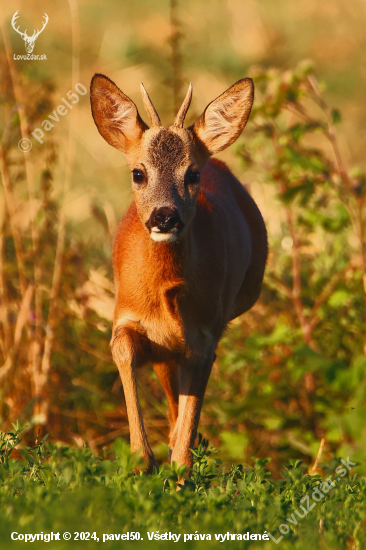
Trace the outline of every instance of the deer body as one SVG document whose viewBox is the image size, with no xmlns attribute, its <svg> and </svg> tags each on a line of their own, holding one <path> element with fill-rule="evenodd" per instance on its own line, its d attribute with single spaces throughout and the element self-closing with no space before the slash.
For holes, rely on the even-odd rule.
<svg viewBox="0 0 366 550">
<path fill-rule="evenodd" d="M 150 468 L 156 463 L 146 436 L 137 394 L 135 369 L 150 361 L 166 393 L 169 407 L 171 461 L 191 466 L 190 449 L 194 443 L 203 399 L 219 339 L 228 322 L 250 308 L 259 297 L 267 252 L 266 230 L 260 213 L 252 198 L 223 163 L 215 159 L 208 160 L 210 153 L 222 149 L 239 135 L 249 115 L 252 96 L 252 85 L 248 78 L 238 83 L 209 106 L 192 128 L 183 130 L 183 120 L 190 101 L 190 90 L 173 127 L 163 128 L 145 91 L 142 96 L 153 126 L 149 130 L 140 119 L 136 107 L 111 81 L 97 74 L 92 83 L 91 99 L 93 115 L 99 131 L 107 141 L 124 152 L 133 171 L 135 200 L 118 227 L 113 252 L 113 261 L 116 289 L 116 304 L 112 341 L 112 352 L 123 383 L 130 429 L 132 450 L 140 449 Z M 236 116 L 239 123 L 230 134 L 229 120 Z"/>
<path fill-rule="evenodd" d="M 165 243 L 154 243 L 142 225 L 138 217 L 134 202 L 118 227 L 113 256 L 117 301 L 114 326 L 120 326 L 129 321 L 139 324 L 149 343 L 152 361 L 175 359 L 179 356 L 206 355 L 209 348 L 216 344 L 228 322 L 250 308 L 243 305 L 249 293 L 249 302 L 255 302 L 259 288 L 248 289 L 244 282 L 252 257 L 251 229 L 256 238 L 255 223 L 260 224 L 262 219 L 251 220 L 252 229 L 245 217 L 245 209 L 253 207 L 254 203 L 248 193 L 220 161 L 210 159 L 203 170 L 201 191 L 198 197 L 196 215 L 189 232 L 184 239 L 168 247 Z M 136 357 L 138 364 L 143 363 L 143 358 Z"/>
</svg>

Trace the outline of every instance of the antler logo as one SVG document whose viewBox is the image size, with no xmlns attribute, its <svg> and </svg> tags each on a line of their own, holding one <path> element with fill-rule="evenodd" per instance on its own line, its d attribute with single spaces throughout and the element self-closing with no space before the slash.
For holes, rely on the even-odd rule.
<svg viewBox="0 0 366 550">
<path fill-rule="evenodd" d="M 16 21 L 19 16 L 18 11 L 13 15 L 12 22 L 12 26 L 15 31 L 19 33 L 25 42 L 26 53 L 32 53 L 34 48 L 35 42 L 39 35 L 43 31 L 47 24 L 49 19 L 47 14 L 45 12 L 43 25 L 41 30 L 34 30 L 33 35 L 28 37 L 26 29 L 23 34 L 15 25 Z"/>
</svg>

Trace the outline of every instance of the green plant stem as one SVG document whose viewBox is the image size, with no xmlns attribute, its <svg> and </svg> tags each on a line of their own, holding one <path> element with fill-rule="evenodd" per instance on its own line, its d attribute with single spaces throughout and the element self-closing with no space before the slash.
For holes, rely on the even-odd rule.
<svg viewBox="0 0 366 550">
<path fill-rule="evenodd" d="M 36 394 L 38 401 L 35 406 L 35 415 L 39 424 L 47 424 L 48 416 L 49 401 L 45 391 L 48 383 L 49 374 L 51 367 L 51 356 L 55 335 L 55 327 L 57 322 L 58 310 L 58 301 L 62 270 L 62 264 L 64 252 L 66 227 L 65 202 L 72 179 L 75 154 L 75 132 L 77 125 L 77 109 L 71 114 L 70 123 L 68 144 L 63 194 L 63 202 L 61 207 L 53 275 L 50 296 L 50 303 L 47 321 L 45 342 L 41 366 L 39 383 L 36 389 Z M 78 9 L 77 0 L 69 0 L 69 4 L 71 16 L 72 40 L 72 89 L 78 83 L 79 79 L 80 34 L 79 30 Z"/>
<path fill-rule="evenodd" d="M 6 357 L 11 345 L 11 334 L 9 320 L 9 310 L 8 295 L 6 286 L 6 282 L 4 270 L 5 256 L 4 254 L 5 250 L 5 212 L 3 212 L 3 218 L 1 226 L 0 241 L 0 300 L 1 304 L 0 313 L 0 324 L 2 331 L 0 342 L 4 360 Z"/>
<path fill-rule="evenodd" d="M 171 55 L 173 74 L 173 99 L 174 117 L 180 107 L 182 84 L 182 61 L 180 47 L 181 33 L 179 28 L 180 24 L 178 16 L 178 0 L 170 0 L 170 12 L 171 34 L 170 38 L 171 48 Z"/>
<path fill-rule="evenodd" d="M 349 212 L 354 229 L 359 242 L 361 259 L 363 291 L 364 311 L 364 330 L 363 353 L 366 354 L 366 241 L 365 222 L 364 220 L 365 214 L 363 210 L 364 204 L 364 198 L 356 195 L 350 178 L 345 167 L 339 147 L 335 126 L 333 122 L 330 110 L 328 106 L 322 98 L 319 85 L 314 75 L 310 75 L 308 78 L 313 89 L 318 103 L 325 115 L 327 123 L 327 130 L 325 133 L 332 146 L 336 162 L 337 171 L 351 200 L 356 201 L 356 207 L 354 211 L 347 200 L 345 205 Z"/>
<path fill-rule="evenodd" d="M 6 205 L 8 212 L 11 229 L 13 236 L 19 276 L 20 292 L 23 297 L 27 287 L 27 283 L 25 275 L 24 260 L 21 239 L 21 232 L 18 223 L 15 209 L 15 205 L 12 186 L 10 180 L 8 168 L 6 163 L 5 156 L 1 143 L 0 144 L 0 171 L 3 184 Z"/>
<path fill-rule="evenodd" d="M 42 326 L 43 322 L 42 307 L 42 298 L 40 286 L 42 275 L 41 267 L 38 256 L 39 252 L 39 236 L 35 226 L 35 204 L 34 169 L 31 155 L 24 152 L 24 160 L 29 202 L 30 224 L 32 243 L 34 273 L 35 295 L 35 328 L 33 336 L 28 330 L 31 340 L 28 345 L 29 355 L 28 353 L 31 369 L 35 375 L 39 372 L 42 342 Z M 9 68 L 14 94 L 19 116 L 21 137 L 25 139 L 29 140 L 30 136 L 30 132 L 25 108 L 25 104 L 23 90 L 21 85 L 17 68 L 13 58 L 13 54 L 6 27 L 3 20 L 0 22 L 5 48 L 6 56 Z"/>
</svg>

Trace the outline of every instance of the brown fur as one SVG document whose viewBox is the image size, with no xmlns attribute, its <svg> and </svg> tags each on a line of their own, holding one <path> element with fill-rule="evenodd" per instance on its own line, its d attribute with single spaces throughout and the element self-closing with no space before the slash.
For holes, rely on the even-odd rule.
<svg viewBox="0 0 366 550">
<path fill-rule="evenodd" d="M 150 468 L 155 462 L 144 428 L 137 392 L 135 368 L 151 360 L 167 395 L 171 428 L 170 439 L 171 459 L 179 464 L 192 465 L 189 449 L 193 446 L 206 386 L 214 359 L 216 346 L 228 322 L 251 307 L 259 297 L 267 253 L 266 230 L 260 213 L 252 198 L 224 164 L 216 159 L 206 160 L 212 149 L 221 150 L 238 137 L 248 118 L 254 92 L 247 79 L 238 82 L 210 105 L 191 129 L 154 127 L 146 131 L 134 105 L 126 104 L 126 96 L 121 96 L 98 74 L 91 96 L 93 115 L 100 132 L 113 146 L 118 139 L 132 170 L 137 168 L 145 174 L 145 183 L 133 184 L 135 200 L 119 225 L 113 249 L 113 261 L 116 289 L 116 304 L 112 343 L 112 353 L 122 378 L 130 427 L 132 450 L 140 449 Z M 184 228 L 173 242 L 155 242 L 146 222 L 155 207 L 174 207 L 184 223 Z M 201 183 L 187 184 L 187 175 L 191 169 L 201 170 Z M 122 107 L 114 104 L 106 109 L 104 88 L 115 98 L 121 97 Z M 121 112 L 120 121 L 109 118 L 111 113 Z M 205 117 L 212 117 L 205 127 Z"/>
</svg>

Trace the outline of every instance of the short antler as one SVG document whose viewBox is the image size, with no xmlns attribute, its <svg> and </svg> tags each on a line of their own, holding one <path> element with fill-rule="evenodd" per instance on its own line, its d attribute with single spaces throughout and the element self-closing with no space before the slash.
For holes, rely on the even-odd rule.
<svg viewBox="0 0 366 550">
<path fill-rule="evenodd" d="M 140 87 L 141 89 L 142 98 L 144 106 L 150 120 L 151 126 L 161 126 L 161 122 L 157 112 L 154 107 L 148 94 L 142 83 Z"/>
<path fill-rule="evenodd" d="M 18 12 L 19 14 L 19 9 L 13 16 L 11 23 L 13 28 L 17 32 L 21 35 L 24 40 L 27 35 L 26 34 L 26 30 L 23 34 L 19 29 L 19 26 L 18 28 L 15 26 L 17 18 L 19 17 Z"/>
<path fill-rule="evenodd" d="M 189 108 L 191 102 L 193 87 L 192 88 L 192 83 L 190 83 L 187 94 L 175 118 L 173 126 L 181 128 L 183 127 L 184 120 L 187 112 Z"/>
<path fill-rule="evenodd" d="M 42 29 L 40 30 L 34 31 L 32 38 L 35 40 L 44 29 L 47 24 L 49 19 L 47 14 L 45 12 L 44 16 L 45 20 L 43 23 Z"/>
</svg>

